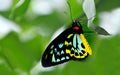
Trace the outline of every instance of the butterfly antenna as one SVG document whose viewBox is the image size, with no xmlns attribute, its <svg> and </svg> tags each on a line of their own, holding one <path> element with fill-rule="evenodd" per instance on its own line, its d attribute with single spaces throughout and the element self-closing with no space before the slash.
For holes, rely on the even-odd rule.
<svg viewBox="0 0 120 75">
<path fill-rule="evenodd" d="M 72 15 L 71 6 L 69 2 L 70 1 L 67 1 L 68 7 L 69 5 L 70 15 L 72 22 L 74 21 Z"/>
</svg>

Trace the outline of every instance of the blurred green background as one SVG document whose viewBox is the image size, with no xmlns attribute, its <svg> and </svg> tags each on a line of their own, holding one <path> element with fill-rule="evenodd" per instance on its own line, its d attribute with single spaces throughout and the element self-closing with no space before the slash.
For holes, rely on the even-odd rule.
<svg viewBox="0 0 120 75">
<path fill-rule="evenodd" d="M 113 35 L 107 36 L 102 36 L 95 34 L 91 34 L 85 35 L 91 47 L 93 52 L 92 56 L 89 56 L 86 60 L 82 61 L 71 61 L 62 66 L 63 67 L 59 66 L 52 68 L 44 69 L 46 68 L 41 67 L 40 62 L 43 51 L 44 52 L 45 48 L 48 44 L 50 42 L 51 38 L 56 31 L 63 26 L 70 26 L 71 20 L 69 12 L 70 12 L 67 4 L 65 0 L 12 0 L 0 0 L 0 75 L 53 75 L 120 75 L 120 44 L 119 27 L 120 29 L 120 18 L 116 18 L 116 17 L 120 16 L 120 0 L 95 0 L 96 7 L 96 11 L 97 15 L 95 16 L 96 18 L 94 22 L 97 25 L 101 25 L 101 22 L 105 21 L 106 22 L 102 24 L 104 25 L 108 25 L 103 28 L 109 31 L 108 32 Z M 82 9 L 82 5 L 79 3 L 83 1 L 81 0 L 69 0 L 71 7 L 72 11 L 72 15 L 74 19 L 77 17 L 82 16 L 84 13 Z M 105 19 L 101 21 L 100 17 L 102 12 L 107 12 L 101 17 L 105 18 Z M 106 16 L 110 19 L 111 20 L 106 20 Z M 108 24 L 111 23 L 111 25 Z M 117 16 L 115 15 L 118 14 Z"/>
</svg>

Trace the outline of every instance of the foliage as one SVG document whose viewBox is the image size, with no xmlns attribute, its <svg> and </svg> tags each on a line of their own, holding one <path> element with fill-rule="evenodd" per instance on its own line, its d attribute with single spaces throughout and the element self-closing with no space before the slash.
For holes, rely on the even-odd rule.
<svg viewBox="0 0 120 75">
<path fill-rule="evenodd" d="M 16 7 L 16 4 L 20 1 L 18 0 L 13 0 L 13 4 L 9 10 L 7 11 L 0 11 L 0 15 L 19 25 L 20 29 L 21 27 L 21 31 L 20 33 L 16 32 L 13 31 L 7 34 L 4 38 L 0 39 L 0 74 L 3 75 L 29 75 L 31 71 L 40 60 L 43 52 L 46 46 L 49 42 L 54 32 L 58 29 L 64 25 L 66 26 L 70 25 L 71 21 L 71 19 L 69 13 L 69 9 L 59 10 L 60 12 L 56 11 L 58 10 L 52 10 L 54 11 L 50 14 L 46 15 L 36 15 L 31 9 L 31 4 L 32 0 L 25 0 L 23 4 L 20 5 L 22 6 Z M 119 60 L 120 54 L 120 50 L 119 52 L 120 47 L 119 44 L 120 36 L 118 35 L 112 37 L 108 37 L 104 38 L 96 34 L 87 34 L 86 37 L 91 46 L 93 51 L 93 55 L 89 57 L 86 60 L 82 61 L 72 61 L 68 62 L 61 70 L 59 67 L 54 67 L 56 68 L 51 71 L 45 72 L 40 72 L 37 74 L 42 75 L 79 75 L 119 75 L 120 73 L 120 58 Z M 108 11 L 108 12 L 116 8 L 120 7 L 119 4 L 120 4 L 120 0 L 95 0 L 96 4 L 96 9 L 97 14 L 96 16 L 95 25 L 99 23 L 98 17 L 99 13 L 103 12 L 104 11 Z M 72 11 L 72 15 L 74 19 L 79 16 L 83 15 L 84 13 L 80 4 L 77 1 L 79 0 L 70 0 L 71 7 Z M 85 28 L 86 32 L 89 29 Z M 67 14 L 63 13 L 66 12 Z M 26 34 L 29 33 L 30 31 L 30 34 Z M 67 8 L 67 3 L 66 6 Z"/>
</svg>

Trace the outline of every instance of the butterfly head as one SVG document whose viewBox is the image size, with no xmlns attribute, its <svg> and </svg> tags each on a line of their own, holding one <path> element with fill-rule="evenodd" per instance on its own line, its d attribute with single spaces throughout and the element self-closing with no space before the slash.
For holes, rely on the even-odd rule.
<svg viewBox="0 0 120 75">
<path fill-rule="evenodd" d="M 72 27 L 74 32 L 77 33 L 83 33 L 82 27 L 80 23 L 75 21 L 75 22 L 72 23 Z"/>
</svg>

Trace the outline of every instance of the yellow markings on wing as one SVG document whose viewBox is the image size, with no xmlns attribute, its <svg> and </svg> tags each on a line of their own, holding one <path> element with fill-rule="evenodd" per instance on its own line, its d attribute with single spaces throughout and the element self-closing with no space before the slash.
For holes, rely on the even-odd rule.
<svg viewBox="0 0 120 75">
<path fill-rule="evenodd" d="M 67 49 L 66 48 L 66 52 L 68 55 L 69 53 L 71 57 L 75 55 L 73 54 L 71 54 L 71 50 Z"/>
<path fill-rule="evenodd" d="M 66 40 L 65 43 L 65 45 L 68 46 L 68 45 L 72 45 L 72 42 L 69 42 L 69 44 Z"/>
<path fill-rule="evenodd" d="M 65 40 L 65 45 L 68 46 L 70 44 L 66 41 Z"/>
<path fill-rule="evenodd" d="M 69 54 L 72 52 L 68 49 L 66 49 L 66 53 L 70 53 Z"/>
<path fill-rule="evenodd" d="M 64 43 L 66 46 L 71 45 L 73 44 L 70 42 L 65 41 L 65 43 Z M 67 37 L 69 40 L 72 35 L 73 37 L 73 34 L 69 34 Z"/>
<path fill-rule="evenodd" d="M 69 37 L 73 36 L 73 34 L 70 34 L 70 36 L 69 34 L 67 38 L 71 38 Z"/>
<path fill-rule="evenodd" d="M 66 48 L 66 52 L 68 55 L 69 53 L 72 58 L 74 56 L 76 58 L 85 58 L 86 55 L 87 57 L 87 52 L 85 53 L 81 56 L 80 55 L 76 56 L 74 52 L 74 54 L 71 54 L 71 50 L 67 49 Z"/>
<path fill-rule="evenodd" d="M 88 43 L 83 34 L 80 34 L 80 37 L 82 41 L 84 46 L 85 46 L 85 51 L 88 52 L 89 55 L 92 55 L 92 51 Z"/>
<path fill-rule="evenodd" d="M 76 58 L 85 58 L 86 55 L 87 57 L 87 53 L 86 53 L 81 56 L 79 55 L 77 56 L 74 54 L 75 59 Z"/>
</svg>

